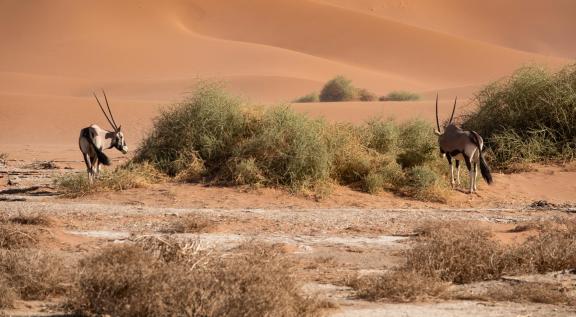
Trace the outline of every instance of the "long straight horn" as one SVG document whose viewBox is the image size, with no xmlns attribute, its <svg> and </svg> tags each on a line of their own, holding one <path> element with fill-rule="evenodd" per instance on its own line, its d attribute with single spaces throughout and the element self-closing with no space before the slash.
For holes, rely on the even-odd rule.
<svg viewBox="0 0 576 317">
<path fill-rule="evenodd" d="M 453 117 L 454 115 L 457 102 L 457 95 L 454 102 L 453 110 L 450 118 L 449 124 L 451 124 L 453 120 Z"/>
<path fill-rule="evenodd" d="M 93 94 L 101 110 L 105 116 L 107 120 L 114 129 L 116 130 L 115 126 L 109 118 L 101 104 L 98 98 L 94 92 L 93 93 Z"/>
<path fill-rule="evenodd" d="M 104 90 L 102 88 L 102 90 L 105 100 L 108 111 L 110 115 L 111 121 L 112 119 L 113 126 L 116 132 L 117 130 L 118 132 L 118 126 L 115 121 L 108 102 L 107 97 Z"/>
<path fill-rule="evenodd" d="M 438 94 L 437 92 L 436 101 L 436 120 L 438 132 L 440 132 L 440 128 L 438 116 Z"/>
</svg>

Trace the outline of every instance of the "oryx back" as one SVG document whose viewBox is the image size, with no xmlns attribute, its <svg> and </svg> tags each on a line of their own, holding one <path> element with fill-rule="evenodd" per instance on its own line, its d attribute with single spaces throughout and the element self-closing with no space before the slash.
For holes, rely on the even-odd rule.
<svg viewBox="0 0 576 317">
<path fill-rule="evenodd" d="M 80 148 L 83 153 L 87 153 L 91 157 L 96 157 L 100 163 L 106 165 L 110 165 L 110 160 L 103 151 L 102 141 L 104 137 L 102 133 L 102 129 L 96 125 L 92 125 L 82 129 L 80 134 L 79 143 Z"/>
</svg>

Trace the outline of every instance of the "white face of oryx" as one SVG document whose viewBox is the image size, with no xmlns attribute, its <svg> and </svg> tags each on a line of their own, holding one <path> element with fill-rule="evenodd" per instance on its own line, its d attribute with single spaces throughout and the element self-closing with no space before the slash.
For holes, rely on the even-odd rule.
<svg viewBox="0 0 576 317">
<path fill-rule="evenodd" d="M 115 147 L 119 150 L 124 154 L 126 154 L 128 151 L 128 147 L 126 144 L 126 142 L 123 133 L 119 130 L 122 128 L 119 128 L 117 133 L 116 134 Z"/>
</svg>

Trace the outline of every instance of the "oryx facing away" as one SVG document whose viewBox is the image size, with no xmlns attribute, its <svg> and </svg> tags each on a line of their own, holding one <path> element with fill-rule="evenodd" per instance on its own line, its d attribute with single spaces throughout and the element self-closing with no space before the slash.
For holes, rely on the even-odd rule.
<svg viewBox="0 0 576 317">
<path fill-rule="evenodd" d="M 128 149 L 120 126 L 117 125 L 112 115 L 105 92 L 102 91 L 105 100 L 109 115 L 108 116 L 96 94 L 94 94 L 98 104 L 114 131 L 105 130 L 94 124 L 81 130 L 79 140 L 79 146 L 84 158 L 85 163 L 88 171 L 89 182 L 93 183 L 94 177 L 98 175 L 100 171 L 100 164 L 110 165 L 110 159 L 103 153 L 103 149 L 109 149 L 113 147 L 125 154 L 127 153 Z"/>
<path fill-rule="evenodd" d="M 488 184 L 492 184 L 492 177 L 488 166 L 483 155 L 483 140 L 481 136 L 474 131 L 467 131 L 458 127 L 453 123 L 453 119 L 457 101 L 457 96 L 455 99 L 452 113 L 449 121 L 443 132 L 440 131 L 440 126 L 438 116 L 438 94 L 436 97 L 436 117 L 437 129 L 434 133 L 437 135 L 441 154 L 446 157 L 450 166 L 450 181 L 453 188 L 455 182 L 452 161 L 454 158 L 457 171 L 456 180 L 457 185 L 460 185 L 460 177 L 459 173 L 460 161 L 464 161 L 469 171 L 470 178 L 469 191 L 471 194 L 477 190 L 477 176 L 478 162 L 480 166 L 481 175 Z"/>
</svg>

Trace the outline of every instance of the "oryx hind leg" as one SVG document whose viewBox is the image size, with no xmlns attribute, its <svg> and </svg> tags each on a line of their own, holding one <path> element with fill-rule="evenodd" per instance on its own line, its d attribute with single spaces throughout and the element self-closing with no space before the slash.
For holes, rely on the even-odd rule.
<svg viewBox="0 0 576 317">
<path fill-rule="evenodd" d="M 474 185 L 473 187 L 474 191 L 477 191 L 477 187 L 478 173 L 478 162 L 474 162 Z"/>
<path fill-rule="evenodd" d="M 471 157 L 464 155 L 464 160 L 466 164 L 466 166 L 469 172 L 469 193 L 473 193 L 474 183 L 473 185 L 474 179 L 474 174 L 473 167 L 474 169 L 473 163 Z"/>
<path fill-rule="evenodd" d="M 94 176 L 93 173 L 92 164 L 91 159 L 87 153 L 83 153 L 83 156 L 87 170 L 88 174 L 89 183 L 93 183 Z"/>
<path fill-rule="evenodd" d="M 456 183 L 459 187 L 461 185 L 460 176 L 460 160 L 456 160 L 455 162 L 456 168 Z"/>
</svg>

